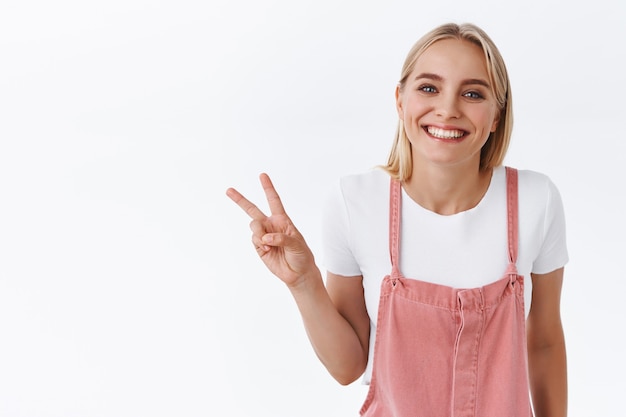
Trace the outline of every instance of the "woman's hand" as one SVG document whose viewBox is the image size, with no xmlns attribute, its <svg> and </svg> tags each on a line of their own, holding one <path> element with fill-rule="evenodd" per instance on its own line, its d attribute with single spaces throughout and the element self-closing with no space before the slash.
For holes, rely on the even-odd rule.
<svg viewBox="0 0 626 417">
<path fill-rule="evenodd" d="M 304 275 L 308 272 L 316 269 L 313 255 L 302 236 L 286 214 L 280 198 L 267 174 L 261 174 L 260 178 L 270 209 L 270 216 L 266 216 L 258 207 L 248 200 L 235 189 L 229 188 L 226 194 L 253 219 L 250 224 L 252 232 L 252 242 L 258 254 L 269 270 L 290 287 L 296 287 Z"/>
<path fill-rule="evenodd" d="M 261 174 L 260 178 L 270 209 L 271 215 L 267 216 L 257 207 L 234 189 L 230 188 L 225 193 L 251 217 L 252 242 L 258 254 L 269 270 L 281 279 L 289 288 L 301 313 L 307 334 L 316 353 L 331 374 L 342 384 L 351 383 L 362 374 L 367 364 L 369 332 L 369 321 L 363 296 L 362 278 L 337 277 L 333 286 L 335 297 L 340 305 L 341 314 L 333 302 L 325 286 L 312 254 L 304 239 L 286 214 L 280 199 L 267 174 Z"/>
</svg>

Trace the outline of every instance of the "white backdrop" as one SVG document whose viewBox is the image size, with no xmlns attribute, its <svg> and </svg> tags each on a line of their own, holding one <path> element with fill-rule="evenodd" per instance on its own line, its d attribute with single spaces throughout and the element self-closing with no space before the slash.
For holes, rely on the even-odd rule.
<svg viewBox="0 0 626 417">
<path fill-rule="evenodd" d="M 483 26 L 501 48 L 512 78 L 516 125 L 507 164 L 547 173 L 561 190 L 566 210 L 571 261 L 567 267 L 562 309 L 568 345 L 571 417 L 619 415 L 626 390 L 622 339 L 626 277 L 622 276 L 625 226 L 622 204 L 626 145 L 623 140 L 626 8 L 619 0 L 585 2 L 445 0 L 435 2 L 397 1 L 112 0 L 108 2 L 7 0 L 0 5 L 0 417 L 133 416 L 356 416 L 366 391 L 358 382 L 342 388 L 325 372 L 309 345 L 295 306 L 284 286 L 263 268 L 249 242 L 248 218 L 223 193 L 233 185 L 265 209 L 257 174 L 269 172 L 291 216 L 318 254 L 320 248 L 319 229 L 321 198 L 337 177 L 369 168 L 386 160 L 396 121 L 393 92 L 404 56 L 417 37 L 440 23 L 470 21 Z"/>
</svg>

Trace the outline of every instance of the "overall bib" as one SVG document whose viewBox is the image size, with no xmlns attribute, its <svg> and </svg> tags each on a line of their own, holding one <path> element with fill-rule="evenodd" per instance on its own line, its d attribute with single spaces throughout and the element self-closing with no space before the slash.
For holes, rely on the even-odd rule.
<svg viewBox="0 0 626 417">
<path fill-rule="evenodd" d="M 518 214 L 517 171 L 507 166 L 507 208 L 509 265 L 502 278 L 486 286 L 470 289 L 459 289 L 404 277 L 399 269 L 400 239 L 401 183 L 392 179 L 390 189 L 390 217 L 389 240 L 392 271 L 382 282 L 375 341 L 372 378 L 367 396 L 360 412 L 363 417 L 532 417 L 529 394 L 525 324 L 523 277 L 517 274 L 516 264 L 518 247 Z"/>
</svg>

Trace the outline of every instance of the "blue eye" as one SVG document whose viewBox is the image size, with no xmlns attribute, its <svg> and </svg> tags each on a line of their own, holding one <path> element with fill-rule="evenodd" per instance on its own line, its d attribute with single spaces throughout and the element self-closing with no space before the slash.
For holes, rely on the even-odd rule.
<svg viewBox="0 0 626 417">
<path fill-rule="evenodd" d="M 436 88 L 431 85 L 423 85 L 419 87 L 418 86 L 418 91 L 421 91 L 427 93 L 435 93 L 437 92 Z"/>
<path fill-rule="evenodd" d="M 482 99 L 484 98 L 483 95 L 475 91 L 471 91 L 464 93 L 464 96 L 473 99 Z"/>
</svg>

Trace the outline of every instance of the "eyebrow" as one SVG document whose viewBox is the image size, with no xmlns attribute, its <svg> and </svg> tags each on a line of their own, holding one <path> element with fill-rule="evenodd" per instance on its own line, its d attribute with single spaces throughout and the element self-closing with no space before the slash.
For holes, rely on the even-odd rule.
<svg viewBox="0 0 626 417">
<path fill-rule="evenodd" d="M 490 88 L 489 83 L 483 79 L 470 78 L 472 79 L 466 79 L 462 81 L 462 85 L 481 85 L 485 87 Z M 443 81 L 444 79 L 440 75 L 432 73 L 423 73 L 416 75 L 415 80 L 424 78 L 426 79 L 430 79 L 434 81 Z"/>
</svg>

